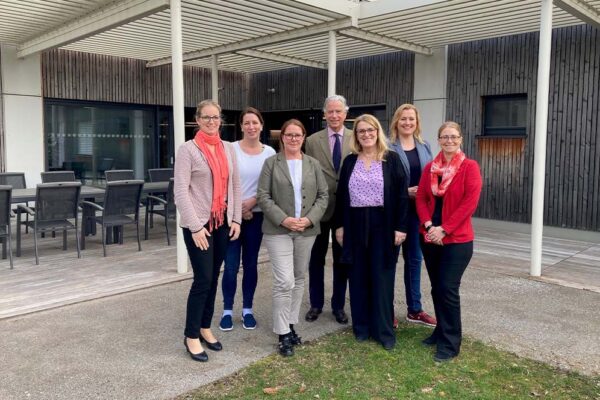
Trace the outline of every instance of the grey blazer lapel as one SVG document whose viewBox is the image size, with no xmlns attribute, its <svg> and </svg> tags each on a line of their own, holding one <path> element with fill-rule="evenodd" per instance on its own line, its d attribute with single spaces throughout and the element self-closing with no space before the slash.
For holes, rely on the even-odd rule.
<svg viewBox="0 0 600 400">
<path fill-rule="evenodd" d="M 329 138 L 327 130 L 326 131 L 325 129 L 324 134 L 319 136 L 319 140 L 318 142 L 322 152 L 322 159 L 327 161 L 327 162 L 329 166 L 333 171 L 333 164 L 330 147 L 329 142 Z"/>
<path fill-rule="evenodd" d="M 277 154 L 276 163 L 276 168 L 279 168 L 283 173 L 290 183 L 293 183 L 285 157 L 283 153 L 284 152 L 281 152 Z"/>
<path fill-rule="evenodd" d="M 398 141 L 395 142 L 390 144 L 393 150 L 398 154 L 408 180 L 410 180 L 410 168 L 408 159 L 402 147 Z"/>
<path fill-rule="evenodd" d="M 342 154 L 342 159 L 343 159 L 351 152 L 350 148 L 351 138 L 352 140 L 353 131 L 349 129 L 345 128 L 344 131 L 343 139 Z"/>
</svg>

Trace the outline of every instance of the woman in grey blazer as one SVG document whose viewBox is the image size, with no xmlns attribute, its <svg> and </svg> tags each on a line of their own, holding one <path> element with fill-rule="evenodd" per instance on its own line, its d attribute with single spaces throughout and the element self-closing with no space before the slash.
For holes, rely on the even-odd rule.
<svg viewBox="0 0 600 400">
<path fill-rule="evenodd" d="M 301 121 L 292 119 L 285 122 L 281 129 L 280 140 L 280 153 L 270 157 L 264 163 L 259 180 L 257 192 L 258 205 L 264 213 L 263 230 L 264 235 L 263 242 L 267 248 L 272 265 L 273 277 L 273 330 L 279 337 L 279 353 L 284 356 L 294 355 L 293 346 L 301 343 L 300 337 L 295 333 L 294 326 L 298 321 L 304 288 L 304 282 L 313 243 L 320 230 L 320 221 L 326 210 L 328 203 L 328 187 L 318 161 L 300 151 L 307 133 Z"/>
<path fill-rule="evenodd" d="M 416 194 L 422 170 L 433 159 L 429 144 L 421 137 L 421 122 L 418 110 L 413 104 L 402 104 L 395 112 L 391 123 L 390 146 L 400 157 L 408 182 L 409 205 L 407 223 L 407 237 L 402 246 L 402 253 L 404 261 L 404 279 L 407 309 L 406 321 L 436 327 L 436 319 L 425 312 L 422 307 L 421 300 L 421 267 L 423 258 L 419 241 L 419 219 L 416 212 L 415 201 Z"/>
</svg>

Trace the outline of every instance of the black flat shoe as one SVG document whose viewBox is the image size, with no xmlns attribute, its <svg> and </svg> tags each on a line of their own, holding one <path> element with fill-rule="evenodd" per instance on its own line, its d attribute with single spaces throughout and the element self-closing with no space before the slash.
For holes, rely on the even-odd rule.
<svg viewBox="0 0 600 400">
<path fill-rule="evenodd" d="M 390 351 L 395 347 L 395 342 L 385 342 L 381 344 L 385 350 Z"/>
<path fill-rule="evenodd" d="M 195 354 L 191 352 L 187 344 L 187 340 L 184 336 L 184 345 L 186 349 L 186 350 L 190 356 L 194 361 L 203 362 L 207 362 L 208 360 L 208 356 L 206 352 L 207 351 L 204 351 L 200 353 Z"/>
<path fill-rule="evenodd" d="M 207 348 L 213 351 L 221 351 L 223 348 L 221 342 L 217 341 L 212 343 L 207 341 L 200 333 L 199 338 L 201 342 L 201 343 L 205 343 Z"/>
<path fill-rule="evenodd" d="M 432 346 L 437 344 L 437 339 L 432 335 L 422 340 L 421 343 L 427 346 Z"/>
<path fill-rule="evenodd" d="M 302 344 L 301 337 L 295 332 L 291 332 L 291 337 L 290 341 L 293 346 L 301 345 Z"/>
<path fill-rule="evenodd" d="M 369 336 L 367 335 L 355 335 L 355 339 L 359 342 L 363 342 L 368 340 L 369 338 Z"/>
<path fill-rule="evenodd" d="M 332 313 L 339 324 L 347 324 L 348 322 L 348 318 L 344 310 L 333 310 Z"/>
<path fill-rule="evenodd" d="M 309 322 L 312 322 L 318 319 L 319 314 L 323 313 L 322 312 L 322 309 L 311 307 L 308 311 L 305 316 L 305 320 Z"/>
</svg>

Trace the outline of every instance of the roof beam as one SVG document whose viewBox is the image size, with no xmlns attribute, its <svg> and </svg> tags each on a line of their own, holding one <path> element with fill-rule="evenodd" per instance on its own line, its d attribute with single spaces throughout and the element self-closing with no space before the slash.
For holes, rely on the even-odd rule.
<svg viewBox="0 0 600 400">
<path fill-rule="evenodd" d="M 183 60 L 188 61 L 209 57 L 215 54 L 224 54 L 237 52 L 241 50 L 253 49 L 265 46 L 323 34 L 333 30 L 338 30 L 356 26 L 356 20 L 352 18 L 344 18 L 331 21 L 263 36 L 222 45 L 200 50 L 184 53 Z M 146 64 L 147 67 L 155 67 L 171 63 L 171 57 L 165 57 L 151 61 Z"/>
<path fill-rule="evenodd" d="M 392 48 L 416 53 L 426 55 L 432 55 L 432 50 L 428 47 L 382 35 L 355 28 L 345 29 L 338 32 L 340 35 L 363 41 L 364 41 Z"/>
<path fill-rule="evenodd" d="M 294 7 L 298 7 L 298 3 L 323 10 L 343 16 L 356 17 L 360 7 L 358 3 L 351 2 L 347 0 L 329 0 L 325 1 L 319 0 L 296 0 L 292 1 L 288 0 L 275 0 L 276 2 L 284 4 L 290 4 L 294 6 Z"/>
<path fill-rule="evenodd" d="M 377 0 L 379 1 L 367 2 L 361 2 L 358 14 L 359 19 L 381 16 L 382 15 L 406 10 L 419 7 L 423 7 L 440 3 L 446 2 L 449 0 L 407 0 L 403 1 L 393 0 Z"/>
<path fill-rule="evenodd" d="M 581 0 L 554 0 L 555 5 L 560 8 L 584 22 L 591 25 L 597 29 L 600 29 L 600 12 L 592 6 Z"/>
<path fill-rule="evenodd" d="M 320 62 L 306 59 L 268 52 L 248 49 L 249 50 L 240 50 L 235 53 L 245 56 L 290 64 L 322 69 L 327 69 L 327 64 Z"/>
<path fill-rule="evenodd" d="M 68 24 L 47 32 L 22 44 L 18 47 L 17 56 L 22 58 L 35 53 L 54 48 L 63 46 L 125 24 L 163 10 L 169 8 L 169 0 L 127 0 L 110 3 L 110 5 L 90 13 Z"/>
</svg>

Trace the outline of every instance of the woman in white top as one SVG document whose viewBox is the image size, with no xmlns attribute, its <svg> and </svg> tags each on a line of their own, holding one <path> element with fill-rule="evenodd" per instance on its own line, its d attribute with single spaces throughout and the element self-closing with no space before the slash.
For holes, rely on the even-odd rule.
<svg viewBox="0 0 600 400">
<path fill-rule="evenodd" d="M 224 301 L 224 312 L 219 326 L 222 331 L 228 331 L 233 329 L 233 311 L 234 299 L 237 287 L 237 276 L 240 265 L 240 258 L 243 265 L 242 292 L 243 296 L 242 320 L 244 329 L 255 329 L 257 323 L 253 313 L 253 299 L 257 284 L 258 277 L 257 270 L 258 255 L 262 239 L 262 231 L 263 213 L 257 205 L 256 193 L 259 176 L 265 159 L 275 154 L 274 148 L 259 142 L 264 123 L 261 113 L 255 109 L 250 107 L 241 112 L 240 121 L 243 138 L 233 144 L 239 169 L 242 192 L 242 227 L 239 239 L 229 242 L 225 260 L 225 264 L 222 282 L 222 289 Z"/>
</svg>

